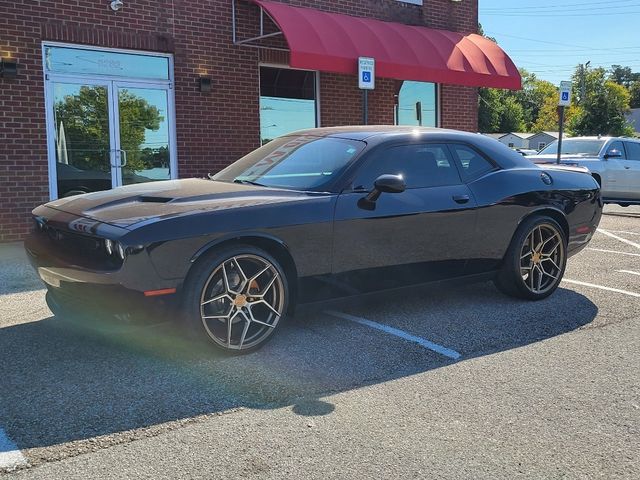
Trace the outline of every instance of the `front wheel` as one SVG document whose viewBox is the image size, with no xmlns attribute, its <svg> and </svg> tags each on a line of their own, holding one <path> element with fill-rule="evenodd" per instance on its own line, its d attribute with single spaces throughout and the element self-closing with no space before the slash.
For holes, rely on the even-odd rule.
<svg viewBox="0 0 640 480">
<path fill-rule="evenodd" d="M 567 240 L 563 229 L 554 219 L 544 216 L 537 216 L 527 220 L 519 227 L 505 256 L 503 264 L 494 281 L 499 290 L 508 295 L 533 300 L 541 300 L 552 294 L 560 284 L 566 267 L 567 255 Z"/>
<path fill-rule="evenodd" d="M 204 334 L 216 348 L 229 353 L 248 353 L 262 347 L 272 336 L 281 323 L 288 306 L 289 292 L 287 279 L 283 270 L 277 261 L 263 250 L 248 245 L 228 248 L 211 254 L 200 260 L 186 282 L 183 304 L 183 310 L 192 330 L 200 336 Z"/>
</svg>

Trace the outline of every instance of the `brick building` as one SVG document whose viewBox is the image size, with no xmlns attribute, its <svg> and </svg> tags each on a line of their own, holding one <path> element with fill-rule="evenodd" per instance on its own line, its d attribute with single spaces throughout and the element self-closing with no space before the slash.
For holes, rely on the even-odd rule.
<svg viewBox="0 0 640 480">
<path fill-rule="evenodd" d="M 363 92 L 358 88 L 357 56 L 376 57 L 376 86 L 368 95 L 369 124 L 420 124 L 477 131 L 477 86 L 518 88 L 521 81 L 512 62 L 497 46 L 477 36 L 478 0 L 281 0 L 277 2 L 253 0 L 0 0 L 0 195 L 0 241 L 18 240 L 30 229 L 29 210 L 53 198 L 143 181 L 203 175 L 216 171 L 275 136 L 300 128 L 363 123 Z M 414 42 L 408 54 L 397 40 Z M 401 66 L 392 58 L 396 55 L 406 57 Z"/>
</svg>

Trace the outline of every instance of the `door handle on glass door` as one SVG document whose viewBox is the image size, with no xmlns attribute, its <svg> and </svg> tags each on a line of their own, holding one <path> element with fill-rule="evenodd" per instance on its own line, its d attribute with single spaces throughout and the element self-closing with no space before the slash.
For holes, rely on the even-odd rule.
<svg viewBox="0 0 640 480">
<path fill-rule="evenodd" d="M 127 152 L 124 150 L 120 149 L 119 151 L 120 153 L 120 157 L 121 161 L 119 167 L 122 168 L 126 166 L 127 164 Z"/>
<path fill-rule="evenodd" d="M 470 198 L 468 195 L 455 195 L 452 197 L 455 202 L 460 204 L 464 204 L 469 202 Z"/>
</svg>

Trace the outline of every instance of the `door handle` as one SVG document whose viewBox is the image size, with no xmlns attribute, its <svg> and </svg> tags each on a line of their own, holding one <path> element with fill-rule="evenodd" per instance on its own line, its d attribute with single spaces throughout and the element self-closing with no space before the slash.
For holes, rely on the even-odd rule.
<svg viewBox="0 0 640 480">
<path fill-rule="evenodd" d="M 127 164 L 127 152 L 124 150 L 120 149 L 119 151 L 120 153 L 120 157 L 121 161 L 119 166 L 122 168 L 126 166 Z"/>
<path fill-rule="evenodd" d="M 453 195 L 453 197 L 452 197 L 455 202 L 459 204 L 464 204 L 469 202 L 470 198 L 468 195 Z"/>
</svg>

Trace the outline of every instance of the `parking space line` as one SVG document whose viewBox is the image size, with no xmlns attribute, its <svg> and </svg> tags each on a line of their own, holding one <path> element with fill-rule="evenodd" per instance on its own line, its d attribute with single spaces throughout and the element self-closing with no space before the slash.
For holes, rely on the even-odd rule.
<svg viewBox="0 0 640 480">
<path fill-rule="evenodd" d="M 629 270 L 615 270 L 619 273 L 625 273 L 640 276 L 640 272 L 631 271 Z"/>
<path fill-rule="evenodd" d="M 615 288 L 608 287 L 580 281 L 568 279 L 563 279 L 562 282 L 567 283 L 589 287 L 618 293 L 623 294 L 634 297 L 640 298 L 640 293 L 633 292 Z"/>
<path fill-rule="evenodd" d="M 622 252 L 614 250 L 603 249 L 588 247 L 586 250 L 602 252 L 607 253 L 611 253 L 623 255 L 640 257 L 640 254 L 630 253 L 626 252 Z"/>
<path fill-rule="evenodd" d="M 22 452 L 18 449 L 16 445 L 6 434 L 2 428 L 0 428 L 0 469 L 12 470 L 22 466 L 26 466 L 28 463 Z"/>
<path fill-rule="evenodd" d="M 614 234 L 606 230 L 600 229 L 600 228 L 596 231 L 605 235 L 618 240 L 622 242 L 635 247 L 636 248 L 640 249 L 640 244 L 637 243 L 624 238 Z"/>
<path fill-rule="evenodd" d="M 640 233 L 628 231 L 612 230 L 608 230 L 609 232 L 621 234 L 625 234 L 637 236 L 640 236 Z"/>
<path fill-rule="evenodd" d="M 325 311 L 329 315 L 347 320 L 376 329 L 414 343 L 447 357 L 456 360 L 461 358 L 461 354 L 456 351 L 437 344 L 425 339 L 408 333 L 390 326 L 372 321 L 367 319 L 351 315 L 346 313 L 334 311 Z"/>
</svg>

